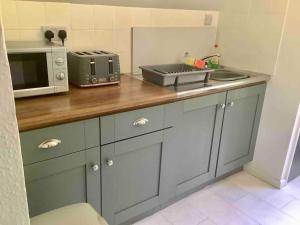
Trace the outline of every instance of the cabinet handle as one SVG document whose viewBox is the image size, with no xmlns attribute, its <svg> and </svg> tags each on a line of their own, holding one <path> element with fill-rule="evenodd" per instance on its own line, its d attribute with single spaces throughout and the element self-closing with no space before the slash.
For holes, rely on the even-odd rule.
<svg viewBox="0 0 300 225">
<path fill-rule="evenodd" d="M 225 109 L 226 108 L 226 104 L 222 103 L 224 104 L 219 104 L 218 108 L 219 106 L 219 109 Z"/>
<path fill-rule="evenodd" d="M 91 166 L 92 170 L 95 172 L 99 170 L 99 165 L 97 164 L 95 164 Z"/>
<path fill-rule="evenodd" d="M 50 140 L 46 140 L 40 144 L 39 144 L 38 148 L 41 149 L 46 149 L 53 148 L 59 145 L 60 143 L 61 145 L 61 140 L 57 139 L 48 139 Z"/>
<path fill-rule="evenodd" d="M 232 101 L 228 103 L 227 104 L 228 107 L 233 107 L 235 103 Z"/>
<path fill-rule="evenodd" d="M 107 159 L 106 161 L 106 165 L 110 167 L 113 166 L 114 163 L 113 160 Z"/>
<path fill-rule="evenodd" d="M 133 126 L 137 127 L 144 126 L 150 121 L 146 118 L 139 118 L 141 119 L 137 119 L 137 120 L 133 122 Z"/>
</svg>

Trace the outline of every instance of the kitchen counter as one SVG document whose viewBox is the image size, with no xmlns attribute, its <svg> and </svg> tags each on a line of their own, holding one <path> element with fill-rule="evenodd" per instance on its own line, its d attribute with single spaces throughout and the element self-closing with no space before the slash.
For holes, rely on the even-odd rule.
<svg viewBox="0 0 300 225">
<path fill-rule="evenodd" d="M 260 74 L 250 73 L 251 77 L 244 80 L 229 82 L 222 82 L 210 81 L 212 86 L 190 91 L 186 91 L 181 93 L 177 93 L 168 89 L 137 79 L 129 75 L 121 75 L 121 85 L 99 87 L 84 89 L 75 87 L 71 85 L 69 93 L 58 94 L 20 99 L 16 99 L 16 113 L 20 132 L 59 124 L 107 115 L 168 103 L 190 98 L 212 94 L 225 91 L 254 85 L 263 83 L 269 80 L 271 76 Z"/>
</svg>

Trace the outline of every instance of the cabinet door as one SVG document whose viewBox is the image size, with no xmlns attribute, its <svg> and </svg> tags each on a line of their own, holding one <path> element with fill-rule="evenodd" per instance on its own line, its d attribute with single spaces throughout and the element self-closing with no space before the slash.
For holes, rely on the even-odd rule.
<svg viewBox="0 0 300 225">
<path fill-rule="evenodd" d="M 160 189 L 164 184 L 164 180 L 160 179 L 163 168 L 165 153 L 163 147 L 163 131 L 159 131 L 151 134 L 141 136 L 112 144 L 106 145 L 101 147 L 102 177 L 102 214 L 110 225 L 118 225 L 127 222 L 144 213 L 160 205 L 161 194 Z"/>
<path fill-rule="evenodd" d="M 29 165 L 24 167 L 29 210 L 31 217 L 45 212 L 71 204 L 83 202 L 87 202 L 100 212 L 100 170 L 99 166 L 93 168 L 94 165 L 100 165 L 100 148 L 94 148 L 92 149 L 53 159 Z"/>
<path fill-rule="evenodd" d="M 169 182 L 169 198 L 180 195 L 197 187 L 205 183 L 214 178 L 215 174 L 218 149 L 222 122 L 225 103 L 226 93 L 220 93 L 203 97 L 195 98 L 174 104 L 166 108 L 167 114 L 170 114 L 174 121 L 174 128 L 172 136 L 168 137 L 165 147 L 171 152 L 167 163 Z"/>
<path fill-rule="evenodd" d="M 229 172 L 242 166 L 253 159 L 254 150 L 263 102 L 265 91 L 265 84 L 231 91 L 228 92 L 224 117 L 219 153 L 217 172 L 217 176 L 219 176 Z"/>
</svg>

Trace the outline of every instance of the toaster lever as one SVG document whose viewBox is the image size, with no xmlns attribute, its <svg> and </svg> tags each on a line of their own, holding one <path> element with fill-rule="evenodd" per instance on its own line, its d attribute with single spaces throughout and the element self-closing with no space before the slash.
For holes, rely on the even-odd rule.
<svg viewBox="0 0 300 225">
<path fill-rule="evenodd" d="M 93 57 L 90 61 L 90 67 L 91 75 L 94 76 L 96 75 L 95 60 Z"/>
<path fill-rule="evenodd" d="M 113 61 L 111 57 L 110 57 L 108 61 L 109 67 L 109 74 L 113 74 Z"/>
</svg>

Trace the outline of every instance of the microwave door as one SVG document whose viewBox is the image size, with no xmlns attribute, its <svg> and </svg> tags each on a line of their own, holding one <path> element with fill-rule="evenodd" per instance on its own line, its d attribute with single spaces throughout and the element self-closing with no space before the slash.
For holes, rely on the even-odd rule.
<svg viewBox="0 0 300 225">
<path fill-rule="evenodd" d="M 52 73 L 52 65 L 47 65 L 49 61 L 47 59 L 51 53 L 41 52 L 43 53 L 12 53 L 8 54 L 8 56 L 11 72 L 13 87 L 14 90 L 24 90 L 28 89 L 49 87 L 54 80 L 49 79 L 49 68 Z"/>
</svg>

